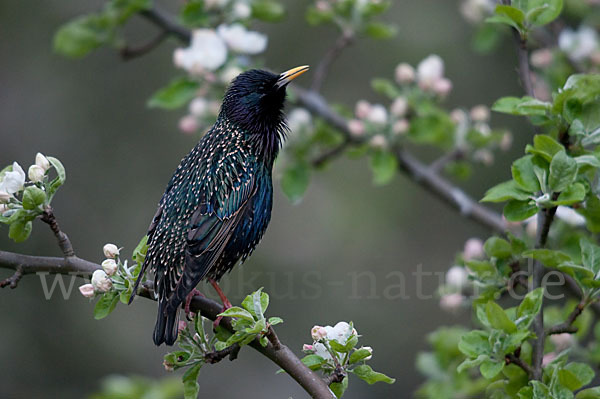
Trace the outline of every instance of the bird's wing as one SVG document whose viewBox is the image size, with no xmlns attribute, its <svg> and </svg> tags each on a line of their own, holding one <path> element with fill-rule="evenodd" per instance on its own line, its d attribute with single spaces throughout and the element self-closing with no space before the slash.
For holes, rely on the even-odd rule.
<svg viewBox="0 0 600 399">
<path fill-rule="evenodd" d="M 170 283 L 177 282 L 173 295 L 169 301 L 172 306 L 178 306 L 195 287 L 211 270 L 220 258 L 235 229 L 246 214 L 251 199 L 256 192 L 256 164 L 237 165 L 231 163 L 229 168 L 222 170 L 216 170 L 211 177 L 211 181 L 220 182 L 219 186 L 213 187 L 209 181 L 199 205 L 189 220 L 185 258 L 185 264 L 182 270 L 172 269 L 174 275 L 169 277 Z"/>
</svg>

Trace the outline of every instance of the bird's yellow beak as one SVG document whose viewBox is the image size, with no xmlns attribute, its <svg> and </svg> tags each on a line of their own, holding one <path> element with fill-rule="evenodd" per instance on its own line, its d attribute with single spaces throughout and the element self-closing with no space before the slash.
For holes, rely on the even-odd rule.
<svg viewBox="0 0 600 399">
<path fill-rule="evenodd" d="M 286 85 L 299 76 L 309 70 L 308 64 L 303 66 L 299 66 L 288 70 L 280 74 L 277 84 L 277 86 L 281 87 Z"/>
</svg>

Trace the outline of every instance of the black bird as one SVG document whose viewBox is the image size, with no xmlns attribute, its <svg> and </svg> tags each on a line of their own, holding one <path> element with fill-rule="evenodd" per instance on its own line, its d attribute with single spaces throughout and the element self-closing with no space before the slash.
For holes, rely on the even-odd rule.
<svg viewBox="0 0 600 399">
<path fill-rule="evenodd" d="M 236 77 L 227 90 L 216 122 L 187 156 L 182 160 L 171 179 L 162 197 L 148 232 L 148 251 L 130 300 L 134 297 L 141 279 L 148 267 L 155 272 L 154 289 L 158 296 L 158 314 L 153 337 L 154 343 L 172 345 L 176 340 L 178 333 L 179 308 L 201 280 L 208 279 L 215 287 L 224 301 L 224 306 L 230 306 L 215 283 L 240 260 L 244 261 L 252 252 L 262 237 L 270 220 L 272 205 L 272 168 L 287 129 L 283 108 L 288 83 L 308 70 L 308 66 L 300 66 L 278 75 L 262 70 L 249 70 Z"/>
</svg>

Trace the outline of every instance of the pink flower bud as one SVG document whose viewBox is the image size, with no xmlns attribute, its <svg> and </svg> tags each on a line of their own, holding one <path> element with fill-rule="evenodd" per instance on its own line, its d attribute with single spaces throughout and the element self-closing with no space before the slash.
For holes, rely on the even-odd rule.
<svg viewBox="0 0 600 399">
<path fill-rule="evenodd" d="M 544 355 L 542 361 L 542 366 L 546 366 L 551 362 L 557 357 L 557 354 L 555 352 L 551 352 Z"/>
<path fill-rule="evenodd" d="M 387 141 L 386 137 L 381 134 L 377 134 L 371 138 L 370 142 L 369 142 L 372 147 L 378 149 L 383 149 L 387 147 Z"/>
<path fill-rule="evenodd" d="M 109 291 L 112 287 L 112 282 L 104 270 L 95 270 L 92 276 L 91 283 L 96 291 L 103 293 Z"/>
<path fill-rule="evenodd" d="M 461 308 L 464 298 L 461 294 L 457 293 L 445 295 L 440 298 L 440 306 L 442 310 L 453 313 L 457 311 Z"/>
<path fill-rule="evenodd" d="M 183 132 L 189 134 L 193 133 L 199 128 L 198 123 L 196 117 L 191 115 L 187 115 L 180 119 L 179 124 L 179 129 Z"/>
<path fill-rule="evenodd" d="M 94 297 L 95 293 L 94 288 L 92 284 L 84 284 L 79 287 L 79 290 L 82 295 L 87 298 L 91 298 Z"/>
<path fill-rule="evenodd" d="M 118 264 L 116 263 L 114 259 L 107 259 L 103 261 L 101 265 L 103 269 L 108 276 L 111 276 L 115 274 L 118 268 Z"/>
<path fill-rule="evenodd" d="M 555 352 L 561 352 L 567 349 L 575 344 L 575 338 L 569 333 L 563 333 L 559 334 L 554 334 L 550 336 L 550 340 L 556 346 Z"/>
<path fill-rule="evenodd" d="M 165 359 L 163 362 L 163 365 L 166 371 L 170 372 L 174 371 L 174 365 L 170 363 L 168 363 Z"/>
<path fill-rule="evenodd" d="M 406 119 L 400 119 L 393 124 L 392 128 L 392 132 L 395 134 L 400 135 L 405 133 L 409 131 L 410 127 L 410 122 Z"/>
<path fill-rule="evenodd" d="M 470 116 L 473 121 L 480 122 L 486 122 L 489 120 L 490 116 L 490 111 L 488 107 L 484 105 L 477 105 L 472 108 L 470 112 Z"/>
<path fill-rule="evenodd" d="M 320 11 L 321 12 L 326 12 L 331 11 L 331 6 L 328 2 L 323 0 L 318 0 L 315 5 L 316 9 Z"/>
<path fill-rule="evenodd" d="M 432 89 L 437 95 L 441 97 L 445 97 L 449 94 L 453 87 L 452 83 L 449 79 L 445 78 L 442 78 L 435 81 L 434 81 Z"/>
<path fill-rule="evenodd" d="M 178 324 L 178 332 L 180 333 L 184 331 L 187 327 L 187 323 L 185 321 L 181 320 L 180 320 Z"/>
<path fill-rule="evenodd" d="M 7 192 L 5 191 L 0 190 L 0 203 L 8 203 L 9 201 L 13 196 Z"/>
<path fill-rule="evenodd" d="M 468 282 L 468 274 L 464 267 L 454 265 L 450 268 L 446 274 L 446 284 L 451 287 L 455 289 L 461 290 Z"/>
<path fill-rule="evenodd" d="M 371 107 L 369 114 L 368 114 L 366 119 L 370 122 L 374 124 L 382 125 L 386 124 L 388 120 L 388 116 L 386 108 L 380 104 L 376 104 Z"/>
<path fill-rule="evenodd" d="M 506 151 L 510 149 L 512 145 L 513 139 L 513 135 L 509 132 L 505 132 L 503 135 L 499 144 L 499 146 L 502 151 Z"/>
<path fill-rule="evenodd" d="M 485 256 L 484 249 L 484 245 L 483 241 L 477 238 L 469 238 L 465 243 L 463 253 L 463 257 L 465 261 L 468 261 L 476 259 L 480 259 Z"/>
<path fill-rule="evenodd" d="M 533 67 L 540 68 L 545 68 L 551 65 L 553 61 L 553 54 L 551 50 L 547 48 L 542 48 L 544 49 L 534 50 L 531 54 L 530 60 Z"/>
<path fill-rule="evenodd" d="M 526 233 L 529 237 L 534 238 L 537 236 L 537 224 L 538 226 L 537 220 L 537 216 L 535 215 L 528 219 L 526 221 L 527 225 L 526 226 Z"/>
<path fill-rule="evenodd" d="M 467 117 L 465 111 L 464 111 L 460 109 L 455 109 L 450 112 L 450 117 L 455 123 L 460 125 L 462 123 L 466 121 Z"/>
<path fill-rule="evenodd" d="M 480 162 L 486 166 L 490 166 L 493 164 L 494 160 L 494 156 L 491 151 L 490 151 L 486 149 L 479 149 L 473 153 L 473 159 L 476 161 Z"/>
<path fill-rule="evenodd" d="M 401 63 L 396 67 L 395 72 L 395 77 L 396 81 L 400 84 L 404 84 L 411 83 L 415 80 L 415 72 L 414 68 L 410 65 L 406 63 Z"/>
<path fill-rule="evenodd" d="M 326 338 L 327 336 L 327 332 L 325 328 L 321 326 L 315 325 L 311 330 L 311 335 L 314 341 L 319 341 Z"/>
<path fill-rule="evenodd" d="M 365 127 L 363 122 L 359 120 L 355 119 L 351 119 L 353 120 L 348 121 L 348 129 L 352 135 L 356 137 L 360 137 L 364 135 L 365 131 Z"/>
<path fill-rule="evenodd" d="M 118 247 L 116 245 L 108 243 L 109 244 L 104 245 L 103 250 L 104 255 L 108 258 L 110 259 L 114 259 L 115 257 L 119 255 L 120 251 Z"/>
<path fill-rule="evenodd" d="M 303 352 L 307 352 L 311 353 L 315 350 L 313 345 L 308 344 L 304 344 L 302 350 Z"/>
<path fill-rule="evenodd" d="M 356 117 L 360 119 L 364 119 L 368 117 L 368 116 L 371 111 L 371 104 L 365 100 L 361 100 L 356 103 L 355 109 L 355 113 Z"/>
<path fill-rule="evenodd" d="M 399 97 L 395 99 L 390 108 L 391 113 L 395 116 L 400 117 L 404 116 L 408 110 L 408 104 L 409 106 L 407 99 L 404 97 Z"/>
</svg>

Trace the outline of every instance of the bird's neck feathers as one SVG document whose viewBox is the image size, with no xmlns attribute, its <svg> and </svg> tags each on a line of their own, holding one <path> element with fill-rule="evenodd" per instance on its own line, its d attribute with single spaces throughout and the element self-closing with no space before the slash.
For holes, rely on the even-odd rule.
<svg viewBox="0 0 600 399">
<path fill-rule="evenodd" d="M 241 107 L 234 110 L 227 110 L 222 109 L 219 117 L 223 118 L 241 130 L 252 147 L 254 154 L 264 161 L 267 165 L 271 166 L 276 158 L 289 129 L 286 122 L 282 107 L 278 109 L 265 110 L 265 109 L 256 110 L 246 107 Z"/>
</svg>

